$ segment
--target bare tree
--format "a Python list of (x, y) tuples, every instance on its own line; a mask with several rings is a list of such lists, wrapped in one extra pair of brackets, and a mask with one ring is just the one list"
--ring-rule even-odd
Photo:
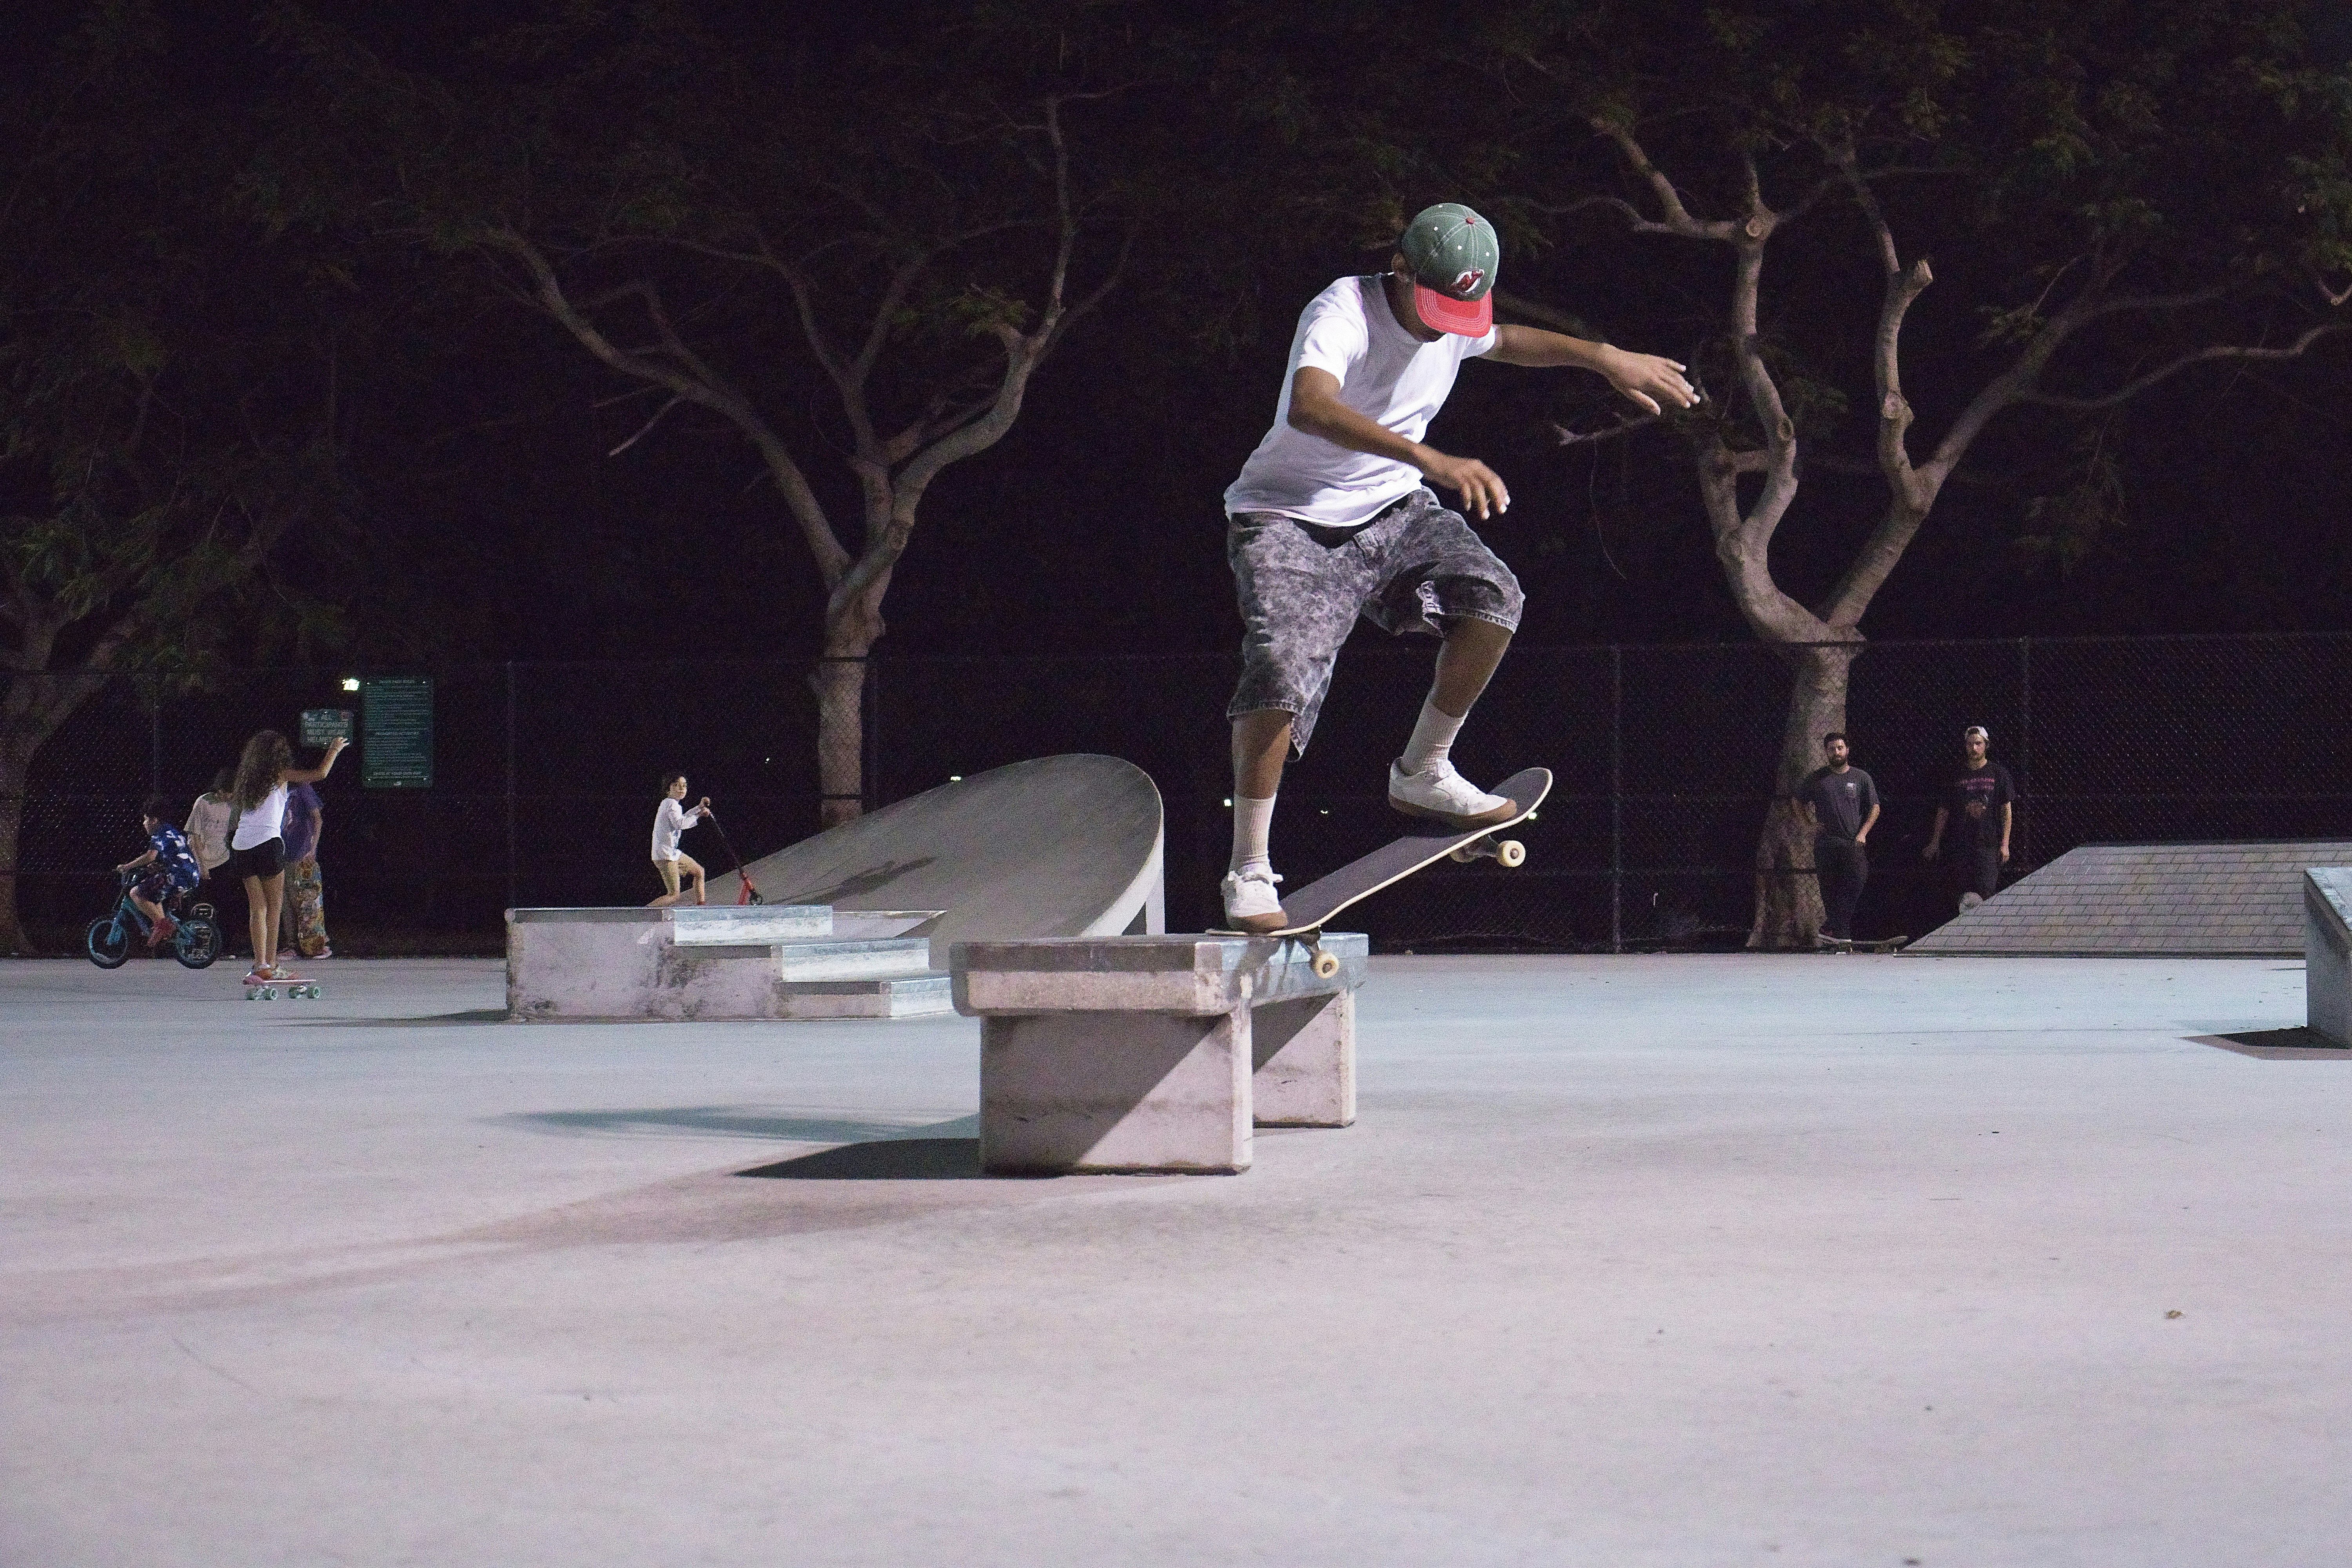
[[(1686, 437), (1718, 567), (1740, 615), (1793, 670), (1773, 794), (1757, 847), (1752, 948), (1811, 947), (1822, 918), (1809, 827), (1792, 795), (1814, 765), (1822, 734), (1844, 728), (1849, 670), (1865, 645), (1861, 622), (1961, 464), (2000, 415), (2025, 407), (2076, 415), (2114, 408), (2199, 365), (2294, 358), (2347, 330), (2347, 290), (2328, 287), (2326, 268), (2342, 262), (2346, 191), (2326, 171), (2341, 167), (2347, 130), (2340, 117), (2309, 108), (2318, 86), (2352, 87), (2352, 78), (2292, 58), (2294, 40), (2258, 27), (2275, 5), (2189, 5), (2203, 16), (2218, 62), (2170, 60), (2179, 100), (2162, 102), (2145, 81), (2122, 110), (2084, 101), (2143, 63), (2123, 16), (2087, 16), (2063, 39), (2033, 33), (2031, 62), (2101, 186), (2097, 205), (2064, 187), (2044, 200), (2053, 212), (1989, 214), (1974, 229), (1948, 219), (1969, 203), (1945, 191), (1925, 205), (1945, 241), (1999, 255), (1999, 273), (2032, 282), (2034, 299), (1989, 310), (1979, 347), (1986, 366), (1921, 458), (1913, 450), (1918, 416), (1904, 388), (1904, 327), (1936, 277), (1925, 254), (1906, 252), (1880, 191), (1893, 180), (1987, 178), (2039, 154), (2045, 125), (1991, 113), (1966, 146), (1919, 106), (1923, 97), (1989, 91), (1986, 73), (2026, 69), (1998, 35), (1929, 37), (1874, 81), (1846, 72), (1834, 93), (1815, 94), (1768, 27), (1722, 26), (1717, 59), (1693, 76), (1780, 90), (1711, 94), (1699, 130), (1685, 89), (1645, 118), (1631, 75), (1601, 82), (1531, 51), (1518, 58), (1581, 104), (1583, 124), (1613, 149), (1631, 194), (1591, 195), (1550, 210), (1613, 212), (1630, 233), (1717, 247), (1732, 260), (1721, 331), (1741, 402), (1675, 422)], [(1883, 515), (1830, 591), (1808, 605), (1775, 582), (1769, 551), (1800, 493), (1802, 435), (1765, 348), (1766, 258), (1799, 221), (1832, 206), (1860, 215), (1856, 233), (1880, 283), (1868, 342), (1874, 465), (1887, 490)], [(2229, 142), (2231, 159), (2281, 190), (2312, 186), (2301, 207), (2256, 226), (2222, 189), (2201, 191), (2202, 208), (2155, 185), (2141, 159)], [(1653, 158), (1643, 125), (1668, 126), (1696, 167), (1678, 180)], [(1872, 36), (1862, 26), (1822, 46), (1832, 62), (1860, 58)], [(2226, 63), (2252, 35), (2278, 52), (2258, 68)], [(1832, 244), (1803, 251), (1794, 265), (1815, 269), (1850, 267)], [(1626, 422), (1595, 433), (1561, 432), (1570, 444), (1625, 437), (1648, 422)], [(1796, 188), (1779, 206), (1767, 195), (1766, 155)], [(2122, 362), (2127, 367), (2106, 386), (2072, 391), (2071, 381)], [(1685, 193), (1711, 188), (1722, 193), (1710, 214)], [(1538, 302), (1509, 300), (1525, 315), (1559, 319)], [(2149, 216), (2168, 197), (2176, 214), (2169, 228)], [(2137, 24), (2150, 30), (2180, 24), (2168, 15)], [(2218, 182), (2223, 172), (2209, 163), (2189, 176)], [(2130, 332), (2123, 351), (2100, 327)]]
[[(677, 404), (688, 404), (721, 416), (752, 446), (802, 537), (825, 591), (822, 655), (812, 680), (818, 701), (817, 749), (826, 826), (857, 816), (863, 794), (863, 695), (868, 656), (886, 628), (882, 604), (929, 488), (947, 467), (991, 448), (1013, 426), (1033, 376), (1067, 331), (1097, 305), (1118, 282), (1120, 262), (1115, 258), (1074, 299), (1070, 284), (1082, 227), (1072, 189), (1064, 96), (1045, 97), (1034, 124), (1005, 126), (1007, 133), (1037, 135), (1050, 153), (1051, 218), (1037, 226), (1050, 248), (1042, 298), (1033, 310), (998, 293), (972, 321), (976, 331), (999, 351), (993, 365), (965, 364), (945, 374), (920, 409), (892, 426), (877, 405), (877, 373), (905, 337), (910, 310), (928, 277), (962, 246), (1034, 226), (1013, 217), (913, 243), (877, 233), (851, 236), (847, 243), (874, 254), (887, 269), (878, 297), (865, 302), (825, 289), (821, 250), (839, 248), (844, 237), (827, 234), (793, 252), (779, 246), (770, 226), (748, 211), (698, 240), (664, 237), (656, 243), (769, 278), (783, 289), (811, 359), (831, 385), (852, 437), (845, 459), (859, 489), (858, 527), (848, 542), (808, 477), (782, 426), (678, 331), (654, 275), (636, 276), (582, 300), (564, 279), (564, 252), (509, 225), (487, 229), (481, 243), (520, 265), (530, 298), (613, 372), (666, 391), (668, 399), (613, 456), (633, 445)], [(609, 242), (579, 248), (583, 260), (609, 267), (631, 247)], [(616, 341), (634, 326), (639, 342), (629, 348)]]

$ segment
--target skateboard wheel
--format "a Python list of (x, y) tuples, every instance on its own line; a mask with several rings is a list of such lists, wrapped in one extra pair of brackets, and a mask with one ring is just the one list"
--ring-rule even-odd
[(1502, 840), (1496, 846), (1495, 856), (1500, 865), (1508, 868), (1515, 868), (1523, 864), (1527, 857), (1524, 845), (1517, 840)]
[(1340, 968), (1340, 961), (1336, 953), (1318, 951), (1313, 960), (1312, 968), (1318, 977), (1328, 980), (1337, 975)]

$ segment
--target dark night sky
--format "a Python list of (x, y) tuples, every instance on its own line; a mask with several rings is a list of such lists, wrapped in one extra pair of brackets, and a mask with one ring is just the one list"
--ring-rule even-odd
[[(634, 427), (633, 405), (596, 409), (616, 388), (549, 324), (519, 310), (478, 311), (462, 331), (419, 342), (399, 372), (355, 379), (350, 454), (368, 539), (310, 541), (321, 581), (357, 562), (404, 580), (390, 600), (441, 606), (434, 645), (452, 658), (519, 658), (796, 653), (814, 647), (816, 593), (803, 553), (740, 438), (716, 423), (679, 417), (617, 459), (602, 454)], [(1285, 257), (1262, 279), (1265, 327), (1226, 363), (1180, 353), (1150, 320), (1116, 300), (1048, 362), (1012, 436), (936, 486), (889, 597), (890, 652), (1208, 650), (1228, 647), (1239, 631), (1223, 558), (1219, 494), (1271, 416), (1292, 314), (1330, 278), (1377, 264), (1335, 234), (1325, 254)], [(2342, 498), (2352, 486), (2352, 405), (2341, 395), (2352, 351), (2340, 345), (2291, 366), (2190, 374), (2135, 408), (2121, 426), (2128, 522), (2071, 577), (2025, 572), (2009, 541), (2025, 529), (2016, 490), (1955, 489), (1864, 623), (1879, 637), (2133, 631), (2341, 628), (2352, 596)], [(1737, 639), (1746, 636), (1716, 573), (1680, 449), (1663, 437), (1569, 454), (1549, 440), (1569, 374), (1472, 365), (1430, 440), (1487, 458), (1513, 486), (1514, 510), (1487, 532), (1530, 590), (1527, 637), (1546, 641)], [(1627, 240), (1506, 261), (1506, 281), (1591, 319), (1618, 342), (1679, 353), (1650, 317), (1656, 295), (1626, 283), (1656, 273), (1662, 254)], [(1873, 519), (1874, 480), (1815, 472), (1776, 543), (1776, 570), (1800, 594), (1823, 586)], [(176, 58), (194, 90), (248, 102), (273, 90), (278, 72), (253, 44), (247, 6), (208, 0), (173, 9)], [(325, 5), (411, 67), (465, 68), (467, 38), (495, 18), (487, 5)], [(362, 607), (359, 649), (397, 650), (419, 620)], [(806, 463), (831, 499), (847, 494), (838, 461), (814, 451)], [(845, 32), (871, 16), (810, 8), (793, 25)], [(430, 269), (474, 266), (421, 258), (404, 263), (403, 286), (430, 287)]]

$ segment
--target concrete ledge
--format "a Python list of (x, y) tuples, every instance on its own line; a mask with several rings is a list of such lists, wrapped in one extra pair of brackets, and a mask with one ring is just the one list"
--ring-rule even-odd
[(1313, 974), (1311, 949), (1295, 941), (1183, 935), (1060, 939), (1004, 942), (957, 942), (950, 950), (958, 1010), (970, 1016), (1071, 1011), (1139, 1011), (1203, 1016), (1224, 1013), (1242, 1001), (1264, 1002), (1287, 996), (1327, 995), (1352, 990), (1363, 983), (1369, 954), (1368, 938), (1360, 934), (1326, 933), (1321, 948), (1341, 959), (1340, 973), (1327, 981)]
[(1354, 994), (1368, 972), (1369, 939), (1358, 933), (1326, 934), (1321, 948), (1341, 961), (1329, 979), (1313, 973), (1314, 951), (1300, 942), (1202, 936), (1148, 936), (953, 944), (954, 996), (958, 1011), (982, 1018), (981, 1161), (992, 1173), (1241, 1172), (1252, 1164), (1255, 1125), (1346, 1126), (1355, 1119)]
[(2352, 867), (2308, 868), (2304, 876), (2307, 1027), (2334, 1046), (2352, 1047)]

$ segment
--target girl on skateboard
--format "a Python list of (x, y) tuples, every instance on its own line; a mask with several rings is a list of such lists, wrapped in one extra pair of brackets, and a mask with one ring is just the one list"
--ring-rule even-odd
[(281, 921), (286, 859), (283, 834), (289, 784), (316, 783), (326, 778), (347, 742), (340, 737), (331, 742), (318, 768), (295, 769), (293, 752), (286, 737), (272, 729), (257, 732), (245, 745), (230, 790), (238, 818), (229, 839), (231, 874), (243, 879), (255, 962), (245, 981), (248, 986), (291, 982), (299, 978), (278, 968), (277, 940)]

